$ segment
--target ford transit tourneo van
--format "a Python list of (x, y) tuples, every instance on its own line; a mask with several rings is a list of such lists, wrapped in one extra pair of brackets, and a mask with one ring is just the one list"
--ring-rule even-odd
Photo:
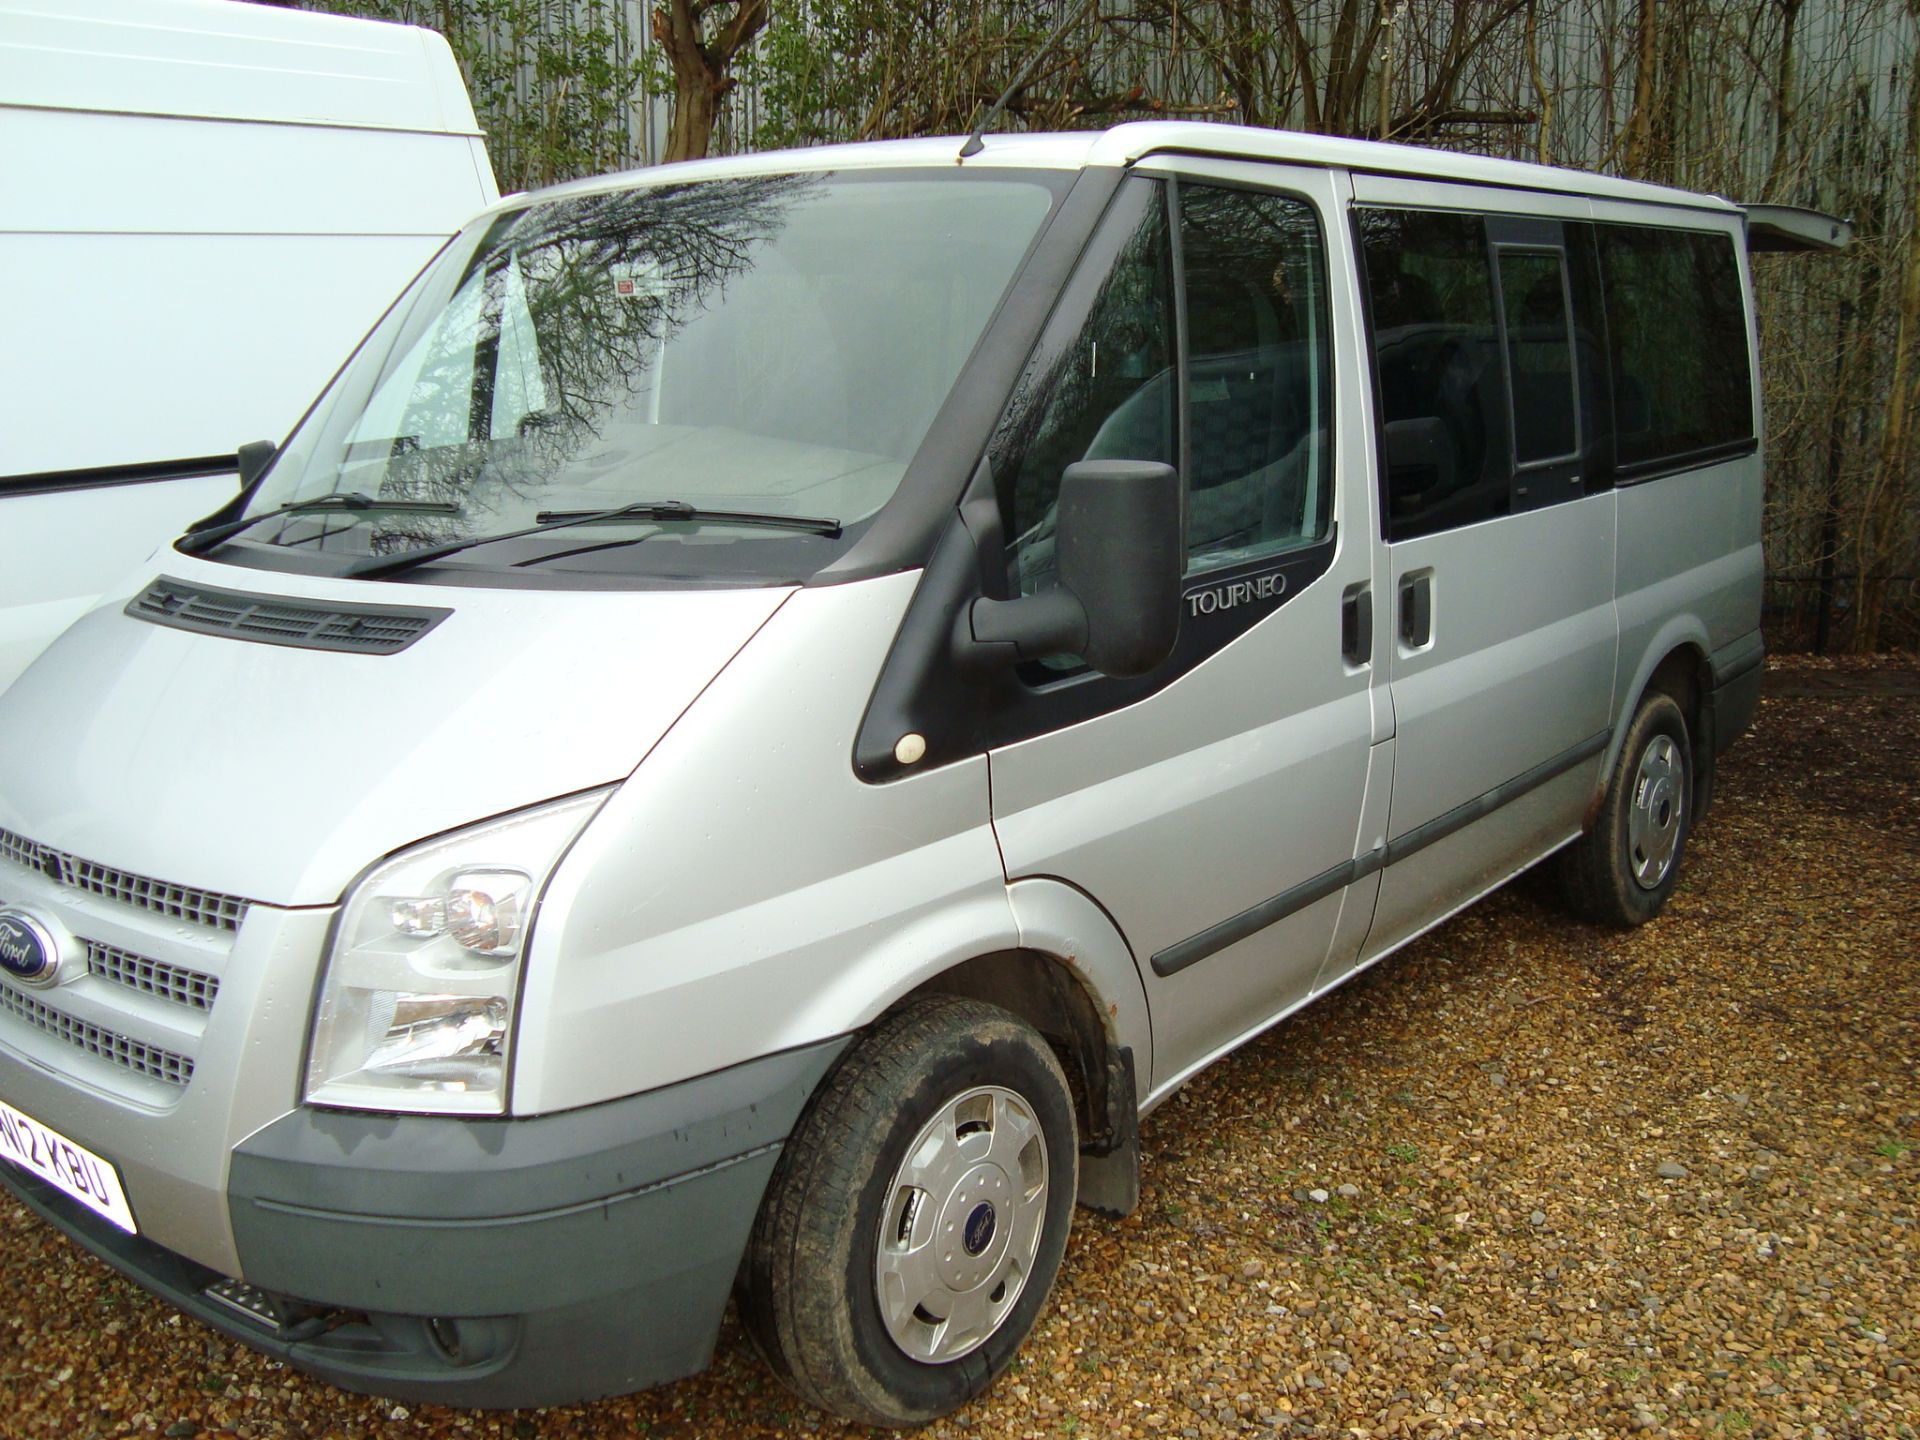
[(1762, 450), (1744, 212), (1719, 199), (1526, 165), (1232, 127), (1169, 123), (1066, 136), (891, 143), (679, 165), (507, 199), (469, 225), (372, 332), (253, 484), (71, 627), (0, 702), (0, 1178), (34, 1212), (206, 1324), (344, 1387), (462, 1405), (521, 1406), (628, 1391), (701, 1369), (730, 1295), (780, 1377), (820, 1407), (881, 1424), (939, 1416), (992, 1384), (1046, 1303), (1076, 1202), (1122, 1214), (1137, 1201), (1137, 1120), (1203, 1066), (1550, 855), (1579, 916), (1633, 926), (1660, 912), (1711, 793), (1715, 759), (1754, 713), (1760, 672)]

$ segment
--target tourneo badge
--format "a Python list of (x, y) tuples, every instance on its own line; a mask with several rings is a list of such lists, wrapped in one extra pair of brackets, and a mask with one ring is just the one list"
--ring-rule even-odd
[(0, 974), (28, 984), (45, 985), (53, 983), (59, 969), (62, 957), (59, 944), (54, 934), (45, 924), (26, 912), (12, 907), (0, 907)]

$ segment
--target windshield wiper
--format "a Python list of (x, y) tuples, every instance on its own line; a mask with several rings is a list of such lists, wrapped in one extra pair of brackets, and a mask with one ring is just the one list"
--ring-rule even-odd
[(842, 534), (841, 522), (831, 519), (702, 508), (677, 500), (648, 500), (597, 511), (538, 511), (533, 526), (402, 552), (358, 564), (347, 571), (348, 578), (367, 578), (398, 573), (480, 545), (529, 536), (563, 528), (625, 518), (751, 525), (807, 532), (831, 538)]
[(175, 543), (176, 550), (190, 554), (202, 553), (235, 534), (270, 518), (292, 514), (341, 510), (362, 511), (377, 510), (406, 513), (433, 514), (458, 514), (459, 506), (450, 502), (382, 500), (357, 492), (336, 492), (308, 500), (298, 501), (232, 521), (190, 530)]
[(680, 500), (640, 501), (611, 511), (561, 510), (537, 512), (535, 520), (541, 526), (555, 523), (580, 524), (615, 518), (639, 518), (657, 520), (725, 523), (809, 531), (828, 536), (837, 536), (842, 528), (838, 520), (771, 513), (702, 508)]

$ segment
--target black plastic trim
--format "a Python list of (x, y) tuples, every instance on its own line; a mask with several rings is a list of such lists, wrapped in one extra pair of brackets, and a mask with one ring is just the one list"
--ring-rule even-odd
[(1360, 859), (1349, 859), (1323, 872), (1163, 950), (1152, 955), (1151, 966), (1157, 976), (1169, 977), (1333, 894), (1379, 866), (1376, 860), (1363, 872), (1360, 861), (1380, 854), (1377, 850)]
[(1756, 630), (1716, 652), (1709, 658), (1715, 688), (1723, 687), (1762, 667), (1765, 659), (1766, 651), (1762, 632)]
[[(124, 607), (125, 615), (148, 623), (238, 641), (374, 656), (387, 656), (407, 649), (453, 613), (450, 608), (356, 603), (230, 590), (161, 576), (140, 591)], [(345, 620), (348, 633), (325, 633), (326, 623), (313, 627), (305, 634), (239, 628), (247, 611), (274, 612), (304, 612), (326, 617), (326, 621)], [(210, 598), (233, 607), (240, 614), (229, 624), (198, 618), (186, 610), (172, 611), (147, 603), (157, 590), (169, 598)], [(405, 621), (414, 627), (411, 632), (384, 637), (375, 643), (355, 642), (350, 637), (351, 628), (361, 621)]]
[(1716, 652), (1709, 660), (1713, 675), (1713, 688), (1707, 712), (1710, 754), (1716, 758), (1734, 743), (1749, 727), (1759, 707), (1766, 651), (1762, 634), (1757, 630)]
[(205, 1293), (226, 1276), (140, 1236), (129, 1236), (27, 1172), (0, 1164), (0, 1187), (110, 1266), (221, 1333), (338, 1386), (393, 1398), (461, 1406), (530, 1407), (621, 1394), (691, 1374), (707, 1365), (747, 1236), (782, 1144), (814, 1089), (850, 1039), (838, 1037), (621, 1100), (535, 1118), (469, 1119), (299, 1109), (245, 1140), (232, 1154), (228, 1196), (244, 1281), (261, 1293), (253, 1316)]
[(1603, 730), (1503, 783), (1392, 840), (1386, 846), (1385, 864), (1390, 866), (1408, 858), (1530, 792), (1606, 749), (1612, 733)]
[[(1179, 631), (1170, 658), (1144, 676), (1120, 680), (1083, 669), (1040, 684), (1030, 683), (1013, 667), (979, 676), (963, 675), (954, 664), (949, 636), (960, 614), (984, 589), (980, 573), (999, 554), (997, 507), (969, 505), (940, 543), (902, 623), (855, 740), (854, 769), (863, 780), (879, 783), (1071, 726), (1148, 698), (1202, 663), (1321, 578), (1331, 568), (1337, 547), (1337, 527), (1330, 523), (1326, 537), (1293, 550), (1187, 576), (1183, 582)], [(1196, 597), (1244, 581), (1270, 579), (1266, 593), (1204, 615), (1197, 612)], [(928, 742), (924, 757), (913, 766), (902, 766), (893, 753), (900, 736), (917, 732)], [(968, 529), (968, 518), (996, 533), (978, 543)]]
[(1758, 452), (1759, 442), (1755, 436), (1704, 448), (1677, 455), (1615, 467), (1615, 484), (1620, 487), (1627, 487), (1700, 469), (1753, 455)]
[(1604, 750), (1611, 734), (1603, 731), (1374, 850), (1341, 863), (1151, 956), (1151, 967), (1157, 976), (1171, 976), (1386, 867), (1406, 859), (1541, 786)]
[(172, 460), (143, 462), (0, 477), (0, 497), (54, 493), (160, 482), (237, 472), (237, 457), (231, 454)]

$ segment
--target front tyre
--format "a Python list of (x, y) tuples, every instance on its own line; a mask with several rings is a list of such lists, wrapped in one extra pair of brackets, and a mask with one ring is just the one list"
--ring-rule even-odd
[(1560, 853), (1558, 868), (1563, 891), (1573, 911), (1591, 922), (1631, 929), (1660, 913), (1674, 886), (1692, 821), (1693, 797), (1692, 751), (1686, 718), (1677, 703), (1663, 692), (1649, 692), (1636, 711), (1609, 781), (1598, 821), (1590, 832)]
[(884, 1017), (829, 1075), (785, 1146), (749, 1243), (737, 1292), (740, 1315), (769, 1364), (805, 1401), (851, 1420), (890, 1427), (925, 1423), (983, 1393), (1011, 1360), (1046, 1299), (1064, 1251), (1077, 1184), (1077, 1144), (1072, 1097), (1060, 1064), (1044, 1040), (1019, 1018), (988, 1003), (934, 996)]

